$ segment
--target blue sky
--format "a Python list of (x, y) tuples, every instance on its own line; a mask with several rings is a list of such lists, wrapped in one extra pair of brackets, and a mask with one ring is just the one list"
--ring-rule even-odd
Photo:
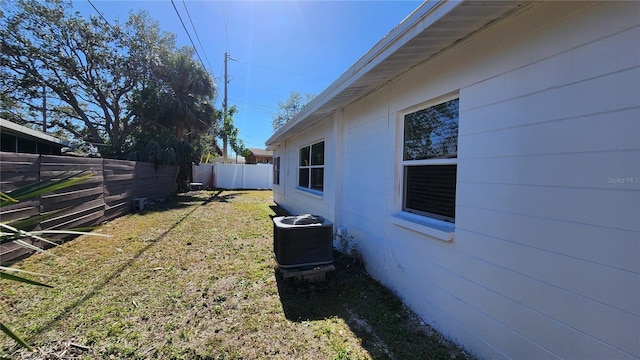
[[(216, 107), (221, 108), (223, 93), (224, 53), (228, 52), (235, 61), (228, 61), (228, 104), (237, 106), (239, 111), (234, 118), (235, 125), (240, 129), (240, 137), (248, 148), (264, 148), (264, 142), (273, 133), (272, 118), (277, 111), (278, 101), (285, 101), (292, 91), (319, 94), (416, 8), (421, 1), (193, 1), (173, 0), (207, 69), (212, 71), (218, 85), (219, 94), (216, 98)], [(162, 29), (176, 34), (178, 46), (191, 44), (171, 2), (167, 0), (143, 1), (123, 1), (91, 0), (97, 9), (111, 22), (118, 18), (124, 23), (130, 11), (147, 10), (153, 18), (159, 22)], [(87, 1), (73, 1), (74, 9), (86, 15), (98, 15)]]

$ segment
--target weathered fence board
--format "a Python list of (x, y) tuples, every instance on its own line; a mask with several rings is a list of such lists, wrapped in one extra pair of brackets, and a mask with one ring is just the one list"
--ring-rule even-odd
[(25, 201), (3, 207), (0, 211), (0, 219), (4, 222), (12, 221), (20, 219), (26, 218), (40, 214), (40, 203), (39, 199), (35, 200)]
[(0, 177), (0, 191), (7, 192), (36, 181), (40, 180), (40, 160), (39, 155), (31, 154), (22, 154), (6, 153), (0, 152), (0, 162), (1, 166)]
[(132, 200), (136, 193), (136, 171), (135, 173), (136, 162), (120, 160), (105, 160), (103, 172), (104, 176), (104, 185), (103, 189), (105, 198), (105, 208), (104, 217), (106, 221), (128, 213), (132, 207)]
[[(133, 198), (146, 197), (153, 199), (165, 198), (175, 193), (177, 189), (176, 181), (178, 170), (178, 166), (157, 166), (153, 164), (120, 160), (9, 153), (0, 152), (0, 191), (9, 192), (17, 188), (40, 180), (57, 179), (84, 171), (90, 172), (92, 176), (82, 182), (49, 194), (44, 194), (35, 199), (20, 202), (0, 209), (0, 216), (3, 222), (18, 220), (42, 214), (48, 214), (45, 220), (41, 220), (36, 226), (41, 229), (65, 229), (92, 226), (133, 211)], [(0, 248), (0, 258), (3, 263), (30, 252), (13, 244), (2, 244)], [(53, 240), (62, 240), (62, 236), (49, 236)], [(45, 245), (34, 241), (37, 246)]]
[(99, 199), (84, 203), (82, 205), (60, 213), (60, 215), (52, 217), (42, 221), (41, 224), (42, 228), (49, 229), (70, 229), (78, 227), (82, 227), (96, 225), (95, 221), (100, 219), (102, 217), (104, 210), (104, 202), (100, 199)]

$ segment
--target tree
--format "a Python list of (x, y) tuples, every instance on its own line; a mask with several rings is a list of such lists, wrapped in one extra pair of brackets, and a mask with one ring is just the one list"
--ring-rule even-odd
[(165, 124), (174, 129), (176, 138), (180, 140), (184, 139), (185, 131), (194, 130), (204, 131), (210, 129), (214, 120), (212, 100), (214, 96), (214, 84), (212, 79), (206, 71), (193, 60), (193, 51), (185, 48), (169, 57), (164, 66), (157, 66), (154, 70), (155, 79), (167, 88), (170, 93), (170, 101), (164, 115)]
[(224, 117), (221, 124), (220, 132), (220, 136), (223, 141), (223, 147), (222, 151), (223, 155), (223, 163), (227, 163), (227, 151), (230, 140), (236, 138), (238, 134), (238, 129), (234, 126), (233, 121), (233, 117), (238, 111), (235, 105), (233, 105), (227, 110), (227, 114), (220, 114)]
[(217, 149), (214, 136), (219, 114), (210, 102), (213, 96), (213, 82), (206, 72), (192, 60), (190, 52), (184, 50), (171, 56), (166, 65), (155, 69), (154, 74), (145, 88), (135, 94), (131, 109), (139, 120), (139, 127), (132, 135), (132, 144), (128, 159), (146, 161), (161, 164), (179, 165), (178, 184), (185, 185), (191, 174), (191, 164), (200, 162), (203, 153), (212, 153)]
[(297, 113), (301, 111), (303, 107), (307, 105), (315, 96), (315, 95), (307, 93), (304, 97), (298, 92), (294, 91), (290, 95), (288, 99), (284, 102), (278, 102), (278, 110), (277, 114), (273, 117), (272, 122), (273, 127), (274, 131), (278, 129), (285, 124), (291, 120)]
[(246, 151), (247, 150), (245, 146), (244, 141), (238, 138), (238, 130), (236, 127), (235, 130), (229, 140), (232, 149), (236, 155), (236, 162), (237, 164), (238, 156), (239, 154), (243, 156), (245, 155), (243, 155)]
[[(146, 141), (153, 137), (157, 143), (184, 141), (191, 143), (194, 148), (194, 161), (198, 161), (203, 151), (209, 151), (218, 147), (212, 137), (218, 126), (220, 114), (213, 108), (214, 83), (210, 76), (192, 58), (193, 52), (182, 48), (179, 52), (168, 54), (168, 59), (162, 60), (162, 65), (156, 66), (151, 77), (146, 81), (144, 89), (134, 91), (133, 100), (129, 107), (138, 120), (139, 128), (132, 135), (134, 145), (131, 150), (137, 152), (144, 151)], [(210, 147), (204, 146), (205, 136), (210, 142)]]
[(10, 1), (14, 10), (3, 15), (0, 31), (0, 62), (3, 82), (1, 92), (8, 95), (1, 97), (3, 111), (11, 107), (6, 105), (17, 98), (25, 106), (14, 108), (13, 116), (24, 119), (26, 112), (41, 108), (42, 100), (41, 87), (47, 87), (48, 112), (52, 114), (52, 124), (66, 130), (76, 137), (96, 145), (103, 156), (120, 157), (124, 155), (123, 147), (138, 124), (138, 119), (129, 107), (133, 100), (134, 91), (143, 90), (154, 69), (175, 50), (174, 36), (160, 31), (157, 22), (153, 21), (147, 13), (131, 14), (126, 24), (110, 24), (97, 16), (87, 20), (77, 14), (69, 15), (70, 3), (59, 0), (44, 2), (33, 0)]

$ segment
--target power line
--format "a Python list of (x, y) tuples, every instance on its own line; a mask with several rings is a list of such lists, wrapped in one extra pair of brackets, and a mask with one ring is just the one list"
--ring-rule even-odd
[(222, 8), (223, 12), (224, 25), (225, 29), (226, 47), (226, 52), (229, 53), (229, 45), (228, 26), (228, 7), (226, 10), (224, 4), (225, 3), (224, 0), (221, 3)]
[[(174, 0), (171, 0), (172, 5), (188, 37), (197, 56), (204, 70), (207, 71), (205, 66), (194, 43), (189, 32), (186, 27), (182, 18), (174, 2)], [(214, 91), (214, 103), (215, 103), (219, 96), (218, 91)], [(212, 70), (210, 66), (211, 76), (214, 83), (215, 85), (215, 78)], [(186, 4), (185, 7), (186, 9)], [(193, 22), (192, 25), (193, 27)], [(196, 35), (197, 37), (197, 32)], [(217, 90), (217, 85), (216, 88)]]
[(88, 0), (89, 3), (93, 8), (99, 15), (109, 26), (110, 28), (112, 27), (108, 20), (104, 17), (104, 16), (97, 8), (93, 3), (91, 0)]
[[(291, 90), (285, 90), (283, 89), (265, 85), (261, 83), (253, 82), (243, 78), (238, 77), (234, 77), (233, 80), (241, 81), (247, 84), (247, 87), (254, 89), (262, 93), (271, 95), (275, 96), (279, 98), (290, 94)], [(278, 92), (271, 91), (273, 90)]]
[(248, 105), (253, 106), (257, 108), (262, 108), (265, 110), (277, 110), (277, 108), (269, 105), (262, 104), (244, 101), (240, 100), (232, 99), (230, 97), (229, 101), (236, 103)]
[(211, 75), (215, 80), (214, 73), (204, 50), (205, 50), (199, 38), (199, 36), (196, 29), (194, 25), (186, 4), (185, 0), (182, 0), (183, 5), (188, 16), (189, 21), (191, 24), (193, 30), (200, 46), (201, 50), (203, 50), (203, 53), (206, 61), (209, 66), (209, 70), (211, 71)]
[[(206, 62), (207, 60), (207, 65), (209, 66), (209, 70), (214, 83), (217, 83), (217, 80), (214, 74), (214, 72), (206, 54), (206, 51), (201, 42), (197, 31), (195, 27), (186, 4), (185, 0), (182, 0), (183, 4), (183, 5), (188, 16), (189, 22), (190, 22), (201, 49), (203, 52)], [(218, 99), (219, 101), (219, 92), (215, 90), (214, 99), (214, 104)], [(174, 7), (175, 9), (175, 4)], [(184, 28), (184, 23), (183, 26)]]
[(289, 70), (280, 69), (271, 67), (248, 62), (238, 61), (238, 63), (243, 64), (259, 67), (285, 73), (287, 73), (298, 76), (303, 77), (320, 80), (323, 80), (323, 78), (311, 75), (288, 71)]
[(241, 102), (233, 101), (237, 104), (246, 104), (244, 105), (239, 106), (240, 111), (256, 112), (261, 113), (263, 113), (272, 116), (276, 113), (276, 110), (271, 110), (266, 108), (260, 107), (261, 105), (260, 104), (256, 104)]
[[(176, 4), (175, 6), (174, 0), (170, 0), (176, 13), (188, 37), (197, 56), (203, 68), (206, 72), (206, 68), (193, 41), (189, 32), (183, 21), (183, 20), (180, 14), (177, 9)], [(213, 73), (212, 76), (213, 78)]]
[[(203, 68), (207, 71), (205, 66), (186, 27), (173, 1), (171, 0), (171, 2), (189, 39)], [(115, 30), (114, 28), (101, 12), (98, 9), (91, 0), (87, 0), (92, 7), (111, 29)], [(205, 50), (201, 43), (198, 35), (187, 8), (183, 0), (183, 3), (186, 11), (199, 43), (202, 49)], [(214, 85), (217, 83), (211, 66), (205, 53), (205, 57), (209, 65), (209, 69)], [(219, 92), (214, 90), (214, 104), (219, 98)], [(126, 33), (125, 36), (129, 37)], [(217, 85), (216, 88), (217, 91)]]

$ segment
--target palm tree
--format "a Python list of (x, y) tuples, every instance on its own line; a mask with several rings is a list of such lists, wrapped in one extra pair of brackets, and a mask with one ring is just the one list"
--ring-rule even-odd
[(202, 131), (210, 129), (214, 118), (214, 110), (212, 102), (215, 92), (215, 87), (212, 79), (204, 69), (197, 65), (188, 51), (184, 50), (175, 54), (166, 62), (166, 66), (158, 67), (155, 72), (156, 77), (161, 80), (173, 96), (167, 112), (165, 121), (167, 126), (172, 128), (178, 140), (184, 140), (185, 131), (192, 130), (198, 130)]

